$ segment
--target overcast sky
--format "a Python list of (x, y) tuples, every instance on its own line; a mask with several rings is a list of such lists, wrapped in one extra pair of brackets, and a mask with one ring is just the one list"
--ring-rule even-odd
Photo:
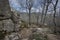
[[(26, 11), (26, 9), (20, 6), (18, 2), (22, 2), (23, 1), (23, 3), (24, 4), (25, 4), (24, 0), (22, 0), (22, 1), (18, 0), (9, 0), (10, 4), (10, 6), (19, 11), (27, 12)], [(37, 3), (41, 0), (35, 0), (34, 5), (32, 8), (32, 12), (33, 11), (39, 12), (39, 7), (40, 7), (40, 11), (42, 11), (42, 8), (38, 5), (42, 4), (40, 3), (41, 4)], [(60, 9), (60, 0), (59, 1), (57, 7), (59, 7)], [(54, 4), (55, 2), (55, 0), (54, 0)], [(50, 7), (52, 6), (51, 4)]]

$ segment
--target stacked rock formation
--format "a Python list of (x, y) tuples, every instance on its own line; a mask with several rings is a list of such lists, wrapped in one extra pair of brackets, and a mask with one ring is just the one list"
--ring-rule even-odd
[(12, 12), (10, 9), (9, 2), (8, 0), (0, 0), (0, 30), (12, 31), (17, 29), (16, 28), (16, 27), (18, 23), (19, 19), (17, 14)]

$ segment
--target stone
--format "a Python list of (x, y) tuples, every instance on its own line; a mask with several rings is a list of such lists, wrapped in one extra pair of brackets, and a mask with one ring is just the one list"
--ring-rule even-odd
[(7, 19), (9, 20), (3, 20), (3, 25), (4, 23), (3, 27), (4, 25), (3, 30), (5, 30), (9, 32), (14, 30), (14, 24), (11, 19)]
[[(2, 30), (5, 27), (5, 24), (7, 25), (8, 24), (8, 21), (10, 19), (11, 16), (11, 10), (10, 10), (9, 1), (8, 0), (0, 0), (0, 30)], [(3, 21), (6, 20), (6, 23)], [(7, 23), (7, 24), (6, 23)], [(6, 29), (7, 29), (7, 28)]]
[(31, 36), (32, 32), (30, 28), (23, 28), (20, 33), (22, 39), (23, 38), (29, 38)]
[[(11, 31), (15, 29), (17, 31), (17, 30), (20, 30), (18, 29), (20, 27), (20, 24), (19, 21), (20, 21), (20, 18), (19, 18), (20, 16), (19, 14), (13, 12), (10, 10), (10, 6), (9, 6), (9, 0), (0, 0), (0, 20), (2, 23), (0, 23), (1, 26), (0, 26), (0, 29), (7, 30), (7, 31)], [(2, 27), (2, 28), (1, 28)], [(15, 28), (14, 27), (15, 27)]]
[(2, 18), (6, 17), (10, 17), (11, 16), (11, 12), (8, 0), (0, 0), (0, 17), (4, 17)]
[(10, 35), (6, 35), (5, 38), (5, 40), (20, 40), (20, 37), (18, 33), (11, 33)]

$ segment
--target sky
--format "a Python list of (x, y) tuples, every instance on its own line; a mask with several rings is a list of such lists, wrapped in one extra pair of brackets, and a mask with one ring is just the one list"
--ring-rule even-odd
[[(12, 8), (18, 10), (16, 11), (26, 12), (26, 9), (20, 6), (21, 5), (17, 2), (22, 2), (23, 1), (23, 4), (25, 4), (25, 1), (23, 0), (20, 1), (21, 0), (9, 0), (10, 5)], [(35, 0), (34, 5), (32, 8), (32, 12), (39, 12), (39, 7), (40, 7), (40, 11), (42, 11), (42, 8), (38, 5), (42, 4), (40, 3), (41, 4), (37, 3), (41, 0)], [(59, 1), (57, 7), (59, 7), (60, 9), (60, 0)], [(55, 0), (52, 1), (55, 3)], [(51, 4), (50, 7), (52, 6)], [(49, 9), (50, 9), (50, 8), (49, 7)]]

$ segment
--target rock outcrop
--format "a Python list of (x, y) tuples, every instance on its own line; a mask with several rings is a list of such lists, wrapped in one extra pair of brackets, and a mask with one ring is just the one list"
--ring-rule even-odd
[(10, 0), (0, 0), (0, 30), (13, 31), (19, 30), (18, 29), (20, 25), (19, 20), (20, 22), (20, 17), (19, 19), (20, 15), (16, 13), (15, 13), (10, 10), (9, 1)]
[(14, 25), (14, 23), (13, 25), (11, 18), (10, 20), (11, 15), (11, 12), (8, 0), (0, 0), (0, 26), (2, 29), (0, 30), (8, 30), (6, 29), (10, 30), (8, 29)]

